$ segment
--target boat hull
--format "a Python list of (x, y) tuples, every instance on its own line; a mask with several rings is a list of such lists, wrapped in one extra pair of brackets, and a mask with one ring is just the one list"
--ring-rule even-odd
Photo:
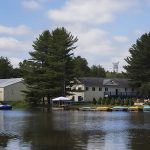
[(8, 105), (0, 105), (0, 110), (12, 110), (12, 106)]

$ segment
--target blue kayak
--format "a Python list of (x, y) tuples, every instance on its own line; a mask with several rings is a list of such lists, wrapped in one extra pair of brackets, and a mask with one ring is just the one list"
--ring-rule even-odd
[(12, 108), (12, 106), (7, 104), (0, 104), (0, 110), (11, 110)]

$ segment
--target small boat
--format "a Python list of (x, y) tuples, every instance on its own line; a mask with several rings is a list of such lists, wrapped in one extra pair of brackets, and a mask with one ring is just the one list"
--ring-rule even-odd
[(128, 109), (128, 107), (126, 106), (115, 106), (111, 109), (114, 111), (127, 111)]
[(0, 110), (11, 110), (12, 108), (12, 106), (7, 104), (0, 104)]
[(150, 106), (148, 105), (144, 105), (143, 110), (145, 112), (149, 111), (150, 113)]
[(109, 107), (97, 107), (96, 110), (101, 111), (111, 111), (113, 110)]
[(96, 109), (93, 107), (82, 107), (80, 108), (79, 109), (79, 110), (86, 111), (92, 111)]
[(143, 107), (141, 106), (131, 106), (127, 109), (130, 111), (143, 111)]

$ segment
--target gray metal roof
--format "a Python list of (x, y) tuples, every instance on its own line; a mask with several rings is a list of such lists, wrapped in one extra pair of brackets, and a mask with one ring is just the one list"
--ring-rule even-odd
[[(83, 78), (78, 78), (79, 81), (86, 86), (96, 86), (100, 87), (105, 86), (109, 86), (110, 85), (109, 82), (113, 81), (120, 87), (130, 87), (130, 81), (129, 79), (125, 79), (111, 78), (113, 79), (109, 78), (105, 78), (91, 77), (81, 77)], [(116, 86), (115, 84), (114, 86)], [(108, 85), (107, 84), (108, 82)]]
[(12, 78), (10, 79), (0, 79), (0, 88), (2, 88), (13, 84), (17, 83), (24, 80), (22, 79), (24, 78)]

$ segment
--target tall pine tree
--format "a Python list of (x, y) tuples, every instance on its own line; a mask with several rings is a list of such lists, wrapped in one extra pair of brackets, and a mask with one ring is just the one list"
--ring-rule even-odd
[(73, 46), (76, 41), (77, 43), (77, 38), (74, 38), (74, 36), (70, 34), (72, 33), (67, 32), (65, 28), (57, 28), (51, 32), (47, 30), (42, 33), (33, 43), (33, 45), (34, 51), (29, 53), (31, 55), (31, 59), (28, 60), (21, 64), (20, 65), (24, 73), (24, 78), (28, 88), (28, 92), (26, 90), (27, 98), (30, 102), (36, 102), (46, 97), (48, 101), (48, 103), (50, 103), (50, 99), (56, 96), (60, 96), (62, 95), (64, 96), (69, 94), (70, 90), (71, 83), (70, 81), (74, 79), (73, 70), (73, 50), (77, 47)]
[(130, 54), (131, 55), (124, 60), (127, 62), (127, 65), (123, 67), (126, 69), (128, 77), (133, 81), (134, 81), (135, 86), (140, 88), (144, 87), (146, 91), (149, 91), (149, 92), (147, 92), (150, 97), (150, 88), (149, 90), (150, 78), (150, 33), (145, 33), (147, 34), (143, 34), (129, 50)]

